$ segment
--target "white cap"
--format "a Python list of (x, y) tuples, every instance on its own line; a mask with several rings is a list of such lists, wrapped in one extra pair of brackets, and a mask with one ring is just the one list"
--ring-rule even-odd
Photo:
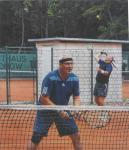
[(62, 63), (66, 61), (73, 61), (73, 58), (69, 55), (64, 55), (59, 59), (59, 63)]

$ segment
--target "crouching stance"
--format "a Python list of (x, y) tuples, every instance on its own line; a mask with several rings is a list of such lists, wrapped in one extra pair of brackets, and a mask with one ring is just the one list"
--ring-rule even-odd
[[(77, 76), (73, 73), (71, 72), (73, 68), (73, 59), (70, 57), (64, 57), (59, 60), (59, 69), (56, 70), (49, 73), (44, 79), (42, 83), (41, 95), (38, 104), (41, 105), (68, 105), (69, 100), (71, 95), (72, 97), (73, 95), (73, 104), (76, 105), (80, 105), (79, 80)], [(58, 112), (53, 110), (38, 110), (37, 113), (34, 125), (33, 133), (31, 141), (28, 150), (37, 150), (39, 144), (41, 140), (44, 136), (47, 136), (49, 129), (54, 122), (56, 126), (60, 136), (69, 136), (71, 139), (73, 144), (74, 150), (82, 150), (82, 145), (80, 142), (80, 137), (79, 130), (76, 124), (74, 119), (72, 117), (68, 117), (70, 116), (69, 111), (65, 112), (66, 111), (62, 111)]]

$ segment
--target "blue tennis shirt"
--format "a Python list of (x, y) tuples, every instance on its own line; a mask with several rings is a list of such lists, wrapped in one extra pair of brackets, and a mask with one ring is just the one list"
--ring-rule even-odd
[(52, 101), (53, 102), (57, 105), (68, 105), (69, 101), (71, 95), (75, 96), (79, 96), (80, 93), (79, 88), (79, 80), (77, 76), (73, 73), (70, 73), (67, 79), (65, 80), (63, 80), (60, 78), (59, 71), (57, 70), (50, 72), (44, 79), (42, 83), (41, 93), (42, 97), (44, 95), (49, 96)]
[(106, 76), (103, 74), (98, 72), (96, 76), (96, 81), (100, 82), (101, 83), (108, 83), (109, 82), (109, 78), (112, 71), (112, 65), (110, 63), (106, 63), (102, 60), (100, 59), (98, 63), (100, 65), (99, 68), (105, 71), (108, 71), (110, 73), (108, 74), (110, 75)]

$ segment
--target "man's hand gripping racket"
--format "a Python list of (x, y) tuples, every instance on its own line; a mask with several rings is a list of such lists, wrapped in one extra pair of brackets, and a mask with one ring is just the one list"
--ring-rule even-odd
[(72, 111), (68, 111), (62, 110), (64, 111), (59, 111), (59, 115), (63, 118), (67, 120), (69, 120), (71, 118), (75, 119), (76, 121), (76, 119), (80, 121), (86, 121), (86, 116), (85, 118), (86, 112), (87, 111), (76, 111), (78, 112)]
[(70, 116), (68, 112), (63, 110), (58, 112), (60, 113), (59, 114), (61, 118), (68, 120), (70, 119)]

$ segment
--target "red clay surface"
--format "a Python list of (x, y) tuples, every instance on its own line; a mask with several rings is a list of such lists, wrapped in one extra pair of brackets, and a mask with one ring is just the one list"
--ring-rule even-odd
[(129, 81), (124, 81), (122, 87), (123, 100), (124, 99), (129, 99)]
[[(82, 121), (77, 121), (78, 126), (80, 130), (81, 137), (81, 141), (83, 146), (83, 150), (129, 150), (129, 112), (110, 112), (111, 120), (107, 125), (107, 126), (100, 128), (92, 128), (86, 123)], [(12, 110), (6, 111), (1, 109), (0, 112), (0, 150), (27, 150), (27, 146), (30, 141), (32, 133), (33, 126), (35, 115), (35, 111), (20, 111)], [(59, 137), (56, 129), (55, 125), (54, 125), (50, 128), (48, 137), (43, 138), (39, 146), (39, 150), (73, 150), (72, 144), (70, 139), (68, 138), (70, 137)]]
[[(34, 81), (30, 79), (31, 80), (24, 79), (26, 80), (19, 80), (21, 79), (17, 80), (14, 79), (10, 81), (10, 95), (9, 99), (13, 101), (19, 101), (34, 100), (36, 95), (36, 82), (34, 82)], [(0, 102), (6, 102), (7, 99), (6, 94), (6, 89), (7, 91), (6, 85), (6, 81), (4, 80), (0, 80)]]
[[(36, 82), (33, 82), (33, 80), (13, 80), (15, 79), (11, 80), (10, 85), (10, 99), (13, 101), (21, 101), (32, 100), (32, 102), (35, 98), (36, 94)], [(7, 98), (6, 97), (6, 84), (5, 80), (0, 80), (0, 102), (6, 102)], [(129, 81), (124, 81), (122, 87), (123, 100), (124, 99), (129, 99)]]
[[(129, 150), (129, 112), (117, 113), (119, 112), (110, 112), (111, 117), (111, 121), (106, 127), (98, 128), (91, 128), (87, 123), (79, 121), (77, 123), (80, 130), (82, 145), (83, 143), (83, 150)], [(35, 117), (35, 112), (33, 111), (2, 111), (0, 108), (0, 150), (27, 150), (27, 146), (30, 141), (32, 133), (34, 119)], [(39, 146), (39, 150), (44, 150), (42, 149), (49, 150), (73, 150), (72, 144), (70, 139), (68, 138), (70, 137), (64, 137), (60, 138), (58, 135), (55, 125), (53, 125), (49, 132), (49, 133), (48, 137), (43, 139)], [(32, 80), (12, 80), (10, 86), (11, 89), (10, 94), (11, 98), (14, 102), (16, 100), (20, 101), (34, 99), (34, 84)], [(6, 83), (4, 80), (0, 80), (0, 102), (6, 100)], [(129, 99), (129, 82), (125, 82), (124, 81), (122, 90), (123, 92), (123, 98), (125, 99)]]

